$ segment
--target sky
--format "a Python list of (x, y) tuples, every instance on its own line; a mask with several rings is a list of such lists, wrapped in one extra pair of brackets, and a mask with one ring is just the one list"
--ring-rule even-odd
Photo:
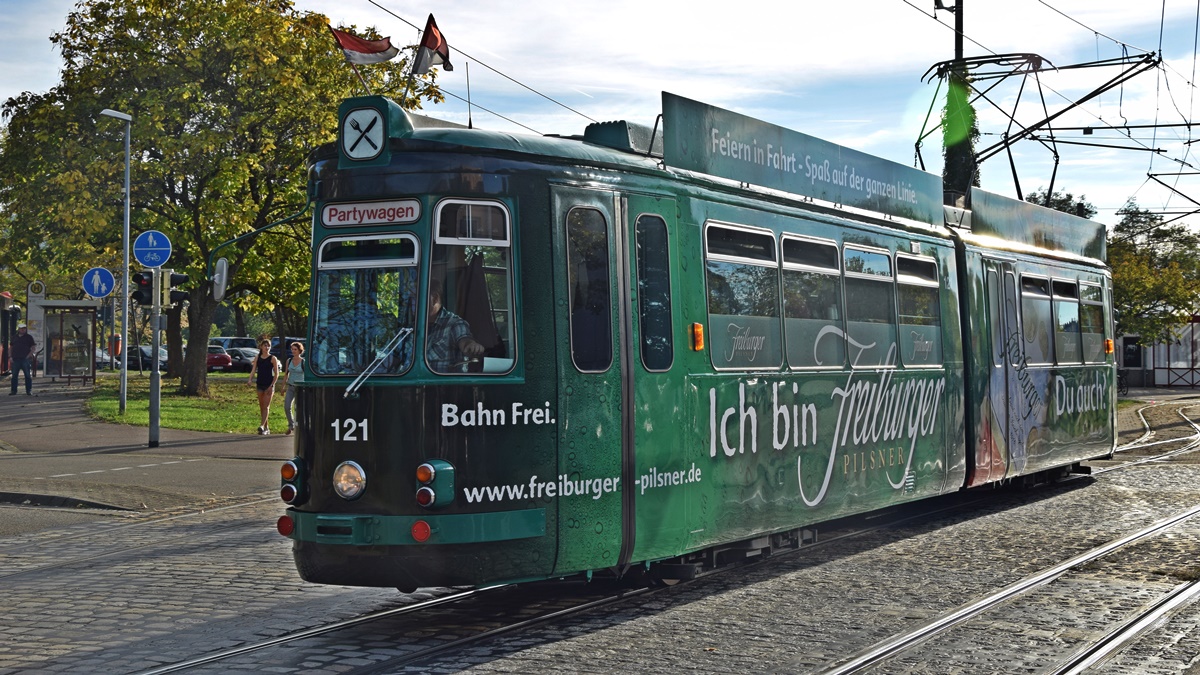
[[(954, 15), (933, 9), (934, 0), (858, 0), (847, 4), (806, 0), (745, 0), (717, 3), (710, 0), (455, 0), (438, 3), (396, 0), (293, 0), (297, 9), (325, 14), (335, 26), (372, 26), (399, 46), (414, 45), (430, 11), (449, 43), (454, 71), (439, 75), (447, 102), (424, 108), (425, 114), (480, 127), (522, 133), (579, 134), (590, 121), (627, 120), (653, 126), (665, 90), (906, 165), (916, 165), (916, 142), (936, 124), (945, 89), (924, 76), (933, 64), (954, 58)], [(1200, 157), (1191, 156), (1187, 127), (1114, 131), (1099, 127), (1185, 123), (1196, 117), (1195, 58), (1200, 0), (956, 0), (963, 8), (965, 57), (1033, 52), (1057, 68), (1032, 78), (1011, 78), (996, 84), (977, 105), (982, 149), (1001, 141), (1016, 103), (1015, 129), (1033, 123), (1056, 112), (1121, 74), (1120, 66), (1065, 70), (1065, 66), (1150, 52), (1162, 53), (1164, 65), (1136, 76), (1056, 120), (1055, 127), (1094, 127), (1090, 136), (1078, 129), (1057, 131), (1059, 161), (1054, 187), (1084, 197), (1100, 210), (1094, 219), (1111, 225), (1128, 199), (1170, 218), (1200, 205)], [(58, 84), (62, 63), (48, 38), (64, 26), (72, 0), (0, 1), (0, 102), (25, 91), (44, 92)], [(982, 188), (1011, 197), (1049, 186), (1054, 169), (1054, 149), (1026, 139), (1012, 145), (1012, 165), (1003, 151), (981, 165)], [(924, 140), (919, 154), (927, 171), (941, 172), (941, 136), (935, 132)], [(1121, 144), (1134, 150), (1066, 143)], [(1184, 220), (1200, 226), (1200, 215)]]

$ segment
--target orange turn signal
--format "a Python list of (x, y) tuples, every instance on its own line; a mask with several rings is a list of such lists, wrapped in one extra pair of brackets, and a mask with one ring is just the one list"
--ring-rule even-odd
[(1111, 339), (1105, 339), (1105, 354), (1113, 354), (1115, 350), (1114, 345), (1114, 341)]
[(428, 484), (434, 479), (436, 472), (433, 466), (428, 463), (424, 463), (417, 467), (416, 474), (417, 481), (422, 484)]
[(693, 351), (703, 351), (705, 347), (704, 329), (702, 323), (693, 323), (690, 325), (691, 343), (691, 347)]
[(287, 461), (282, 465), (280, 470), (282, 479), (285, 481), (291, 481), (295, 479), (298, 474), (298, 468), (293, 461)]

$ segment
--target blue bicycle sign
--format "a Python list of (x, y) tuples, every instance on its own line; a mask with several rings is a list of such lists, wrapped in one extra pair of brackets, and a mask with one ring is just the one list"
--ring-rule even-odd
[(135, 240), (133, 250), (136, 260), (145, 267), (154, 268), (160, 267), (168, 261), (172, 251), (172, 246), (168, 238), (161, 232), (153, 230), (141, 233)]

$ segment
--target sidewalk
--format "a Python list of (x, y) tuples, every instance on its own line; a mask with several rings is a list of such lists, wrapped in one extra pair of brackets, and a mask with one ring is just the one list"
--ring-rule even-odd
[(14, 397), (0, 390), (0, 502), (85, 507), (110, 507), (136, 510), (169, 508), (200, 501), (267, 493), (279, 489), (278, 464), (294, 456), (294, 437), (280, 435), (262, 436), (189, 431), (160, 428), (158, 447), (149, 448), (149, 428), (101, 422), (90, 419), (83, 408), (92, 386), (35, 377), (32, 396), (24, 395), (23, 384)]
[(32, 396), (25, 396), (22, 381), (17, 396), (8, 396), (8, 391), (0, 391), (0, 452), (16, 450), (25, 453), (115, 452), (140, 449), (176, 453), (248, 459), (275, 459), (280, 457), (281, 448), (287, 448), (286, 460), (291, 457), (292, 438), (285, 436), (260, 436), (177, 430), (160, 427), (159, 448), (149, 449), (149, 428), (95, 421), (88, 417), (84, 409), (84, 404), (93, 387), (76, 382), (68, 386), (65, 381), (52, 382), (50, 377), (39, 377), (34, 380)]

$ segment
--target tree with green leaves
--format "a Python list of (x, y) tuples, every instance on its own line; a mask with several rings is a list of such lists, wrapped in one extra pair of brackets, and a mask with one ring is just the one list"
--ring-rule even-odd
[(1087, 219), (1094, 217), (1097, 212), (1095, 206), (1088, 202), (1085, 195), (1080, 195), (1077, 199), (1072, 193), (1057, 190), (1050, 194), (1047, 188), (1041, 187), (1026, 195), (1025, 201)]
[[(173, 364), (182, 361), (181, 386), (185, 393), (207, 394), (205, 348), (216, 304), (211, 298), (207, 261), (216, 247), (282, 220), (282, 225), (244, 238), (220, 251), (230, 262), (229, 298), (248, 309), (273, 311), (279, 319), (301, 323), (307, 310), (310, 258), (305, 159), (310, 150), (335, 138), (337, 105), (343, 98), (365, 93), (334, 41), (325, 16), (296, 10), (290, 0), (92, 0), (80, 3), (68, 16), (65, 28), (51, 38), (64, 57), (61, 83), (45, 94), (25, 93), (4, 103), (1, 116), (9, 123), (0, 143), (0, 208), (6, 240), (0, 268), (70, 276), (97, 264), (120, 269), (124, 163), (122, 124), (98, 114), (107, 107), (132, 115), (132, 235), (152, 229), (166, 233), (174, 247), (167, 266), (191, 276), (187, 318), (193, 348), (180, 360), (181, 309), (168, 312), (168, 338)], [(407, 57), (359, 70), (374, 93), (389, 96), (408, 109), (419, 108), (421, 99), (439, 101), (434, 72), (409, 86)], [(365, 37), (377, 38), (375, 31), (346, 28)], [(276, 330), (295, 330), (295, 322)]]
[(1164, 224), (1161, 216), (1139, 207), (1132, 198), (1116, 213), (1122, 218), (1110, 234), (1108, 249), (1109, 263), (1113, 272), (1114, 306), (1118, 311), (1117, 335), (1139, 335), (1145, 344), (1172, 339), (1172, 330), (1187, 322), (1200, 304), (1200, 236), (1184, 224)]

